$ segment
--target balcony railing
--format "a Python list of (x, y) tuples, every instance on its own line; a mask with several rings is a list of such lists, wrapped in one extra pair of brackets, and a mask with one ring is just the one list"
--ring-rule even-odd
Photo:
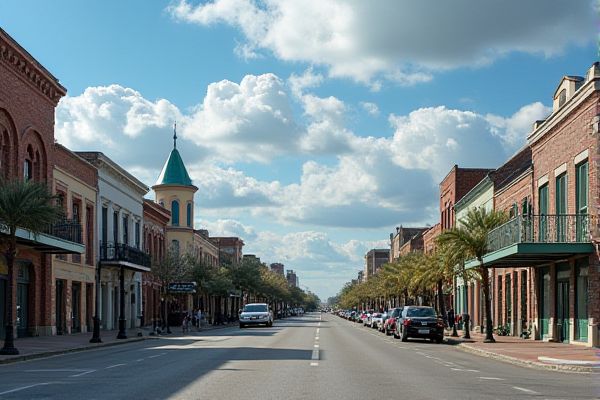
[(81, 244), (83, 243), (82, 232), (82, 227), (80, 223), (76, 220), (66, 219), (62, 219), (48, 226), (41, 232), (55, 237), (72, 242)]
[(590, 216), (586, 214), (578, 214), (572, 215), (562, 214), (560, 215), (540, 215), (518, 216), (491, 231), (488, 235), (488, 253), (496, 251), (518, 243), (588, 243), (591, 241), (590, 236)]
[(116, 262), (120, 261), (143, 266), (149, 268), (151, 267), (151, 256), (140, 249), (122, 243), (106, 242), (107, 243), (100, 242), (100, 261), (111, 261)]

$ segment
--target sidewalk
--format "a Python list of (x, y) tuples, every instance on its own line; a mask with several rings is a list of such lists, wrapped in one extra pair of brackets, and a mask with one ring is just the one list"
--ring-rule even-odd
[[(46, 336), (19, 338), (15, 340), (15, 346), (21, 354), (12, 356), (6, 355), (0, 355), (0, 364), (16, 362), (30, 359), (46, 357), (71, 352), (90, 350), (95, 348), (111, 346), (167, 336), (176, 336), (183, 335), (181, 327), (171, 327), (171, 335), (150, 335), (151, 328), (131, 329), (127, 331), (128, 339), (117, 339), (117, 330), (106, 331), (104, 330), (100, 332), (102, 343), (88, 343), (93, 334), (89, 332), (66, 335)], [(226, 328), (237, 324), (233, 324), (214, 326), (203, 326), (199, 332), (194, 327), (189, 334), (199, 333), (216, 329)], [(4, 342), (0, 339), (0, 349)], [(137, 336), (140, 331), (143, 336)]]
[(463, 350), (479, 355), (533, 368), (577, 372), (600, 372), (600, 349), (571, 344), (567, 344), (527, 339), (510, 336), (494, 336), (496, 343), (483, 343), (484, 335), (472, 332), (471, 339), (462, 339), (463, 331), (458, 331), (459, 338), (450, 337), (447, 330), (446, 335), (448, 343), (456, 345)]

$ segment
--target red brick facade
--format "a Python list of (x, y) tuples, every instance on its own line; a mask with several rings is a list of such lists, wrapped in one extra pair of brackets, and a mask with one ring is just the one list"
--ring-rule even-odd
[[(0, 173), (4, 178), (23, 179), (25, 174), (37, 181), (51, 183), (55, 159), (53, 148), (54, 140), (54, 118), (56, 105), (66, 91), (51, 74), (5, 32), (0, 28)], [(20, 272), (19, 282), (27, 287), (28, 314), (26, 324), (18, 331), (19, 335), (43, 335), (52, 333), (51, 268), (50, 256), (30, 250), (20, 250), (17, 262), (22, 270), (15, 273), (15, 283)], [(17, 292), (13, 291), (13, 304), (17, 305)], [(5, 277), (2, 272), (0, 267), (0, 278)]]

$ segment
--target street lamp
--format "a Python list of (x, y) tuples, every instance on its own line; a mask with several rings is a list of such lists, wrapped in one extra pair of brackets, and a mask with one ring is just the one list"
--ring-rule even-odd
[(101, 343), (102, 341), (100, 335), (100, 318), (99, 314), (100, 304), (101, 277), (101, 264), (99, 260), (97, 263), (96, 290), (95, 295), (95, 314), (93, 320), (93, 335), (91, 339), (90, 338), (90, 343)]

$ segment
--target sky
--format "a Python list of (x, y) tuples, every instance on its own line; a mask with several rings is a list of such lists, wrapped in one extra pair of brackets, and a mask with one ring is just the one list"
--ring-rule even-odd
[(389, 248), (389, 235), (398, 226), (423, 226), (438, 223), (439, 183), (455, 163), (463, 167), (497, 168), (525, 144), (533, 122), (550, 114), (553, 94), (563, 75), (583, 75), (598, 58), (598, 0), (488, 0), (421, 1), (395, 0), (260, 0), (152, 0), (84, 2), (77, 0), (1, 0), (0, 25), (62, 82), (69, 92), (56, 107), (55, 139), (73, 150), (102, 151), (148, 185), (154, 184), (172, 146), (172, 125), (177, 120), (180, 151), (196, 187), (196, 227), (209, 229), (211, 236), (235, 235), (245, 239), (244, 254), (255, 254), (267, 263), (280, 262), (297, 272), (301, 284), (324, 299), (334, 294), (364, 266), (364, 254), (371, 248)]

